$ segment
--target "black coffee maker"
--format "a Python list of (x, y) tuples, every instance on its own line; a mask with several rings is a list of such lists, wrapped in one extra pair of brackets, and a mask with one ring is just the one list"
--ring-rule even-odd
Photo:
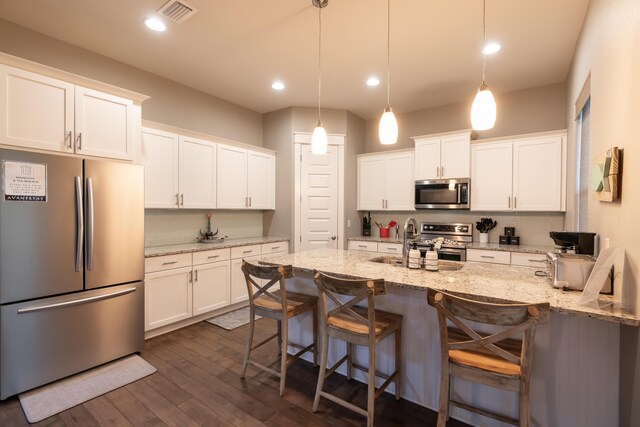
[(567, 253), (585, 254), (593, 256), (598, 255), (595, 253), (596, 249), (596, 233), (586, 232), (552, 232), (549, 233), (555, 244), (559, 246), (560, 252)]

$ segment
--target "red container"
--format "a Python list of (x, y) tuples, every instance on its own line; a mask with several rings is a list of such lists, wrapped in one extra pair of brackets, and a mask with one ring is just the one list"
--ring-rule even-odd
[(389, 227), (383, 227), (381, 228), (380, 229), (380, 237), (383, 238), (388, 238), (389, 236)]

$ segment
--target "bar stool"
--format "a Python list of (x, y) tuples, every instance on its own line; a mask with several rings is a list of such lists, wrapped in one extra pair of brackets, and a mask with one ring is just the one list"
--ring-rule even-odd
[[(317, 366), (317, 297), (286, 291), (285, 279), (293, 277), (291, 265), (271, 266), (254, 265), (243, 260), (241, 268), (245, 276), (248, 290), (250, 313), (250, 320), (249, 329), (242, 368), (240, 377), (244, 379), (248, 363), (280, 378), (280, 397), (284, 392), (286, 379), (287, 367), (305, 353), (313, 350), (314, 366)], [(313, 321), (313, 343), (305, 347), (297, 344), (288, 342), (288, 319), (312, 311)], [(275, 370), (250, 358), (251, 351), (278, 337), (278, 344), (280, 360), (280, 371)], [(256, 315), (276, 320), (279, 324), (277, 333), (255, 345), (253, 343), (255, 320)], [(288, 355), (288, 345), (300, 349), (295, 355)], [(268, 290), (278, 282), (280, 286), (280, 290), (270, 291)], [(262, 280), (269, 281), (263, 285)]]
[[(441, 348), (441, 375), (439, 409), (437, 427), (445, 427), (449, 414), (449, 404), (454, 405), (464, 409), (514, 425), (530, 426), (530, 413), (529, 390), (536, 325), (549, 322), (549, 303), (529, 304), (495, 304), (473, 301), (428, 288), (428, 303), (438, 311)], [(451, 399), (450, 392), (450, 380), (451, 376), (519, 393), (519, 420)], [(477, 332), (466, 324), (462, 319), (489, 325), (496, 325), (503, 328), (499, 331), (491, 334)], [(515, 334), (522, 334), (522, 340), (508, 338)], [(447, 320), (451, 322), (458, 328), (448, 326)]]
[[(313, 407), (313, 412), (317, 411), (320, 397), (324, 397), (357, 413), (367, 417), (367, 426), (372, 426), (374, 418), (374, 399), (381, 395), (392, 381), (395, 385), (395, 398), (400, 399), (401, 355), (401, 333), (402, 315), (375, 310), (375, 296), (386, 294), (384, 279), (370, 280), (350, 280), (330, 276), (314, 270), (314, 281), (319, 291), (319, 301), (321, 320), (321, 352), (320, 369)], [(322, 390), (324, 380), (346, 361), (347, 363), (347, 379), (351, 379), (353, 367), (368, 374), (368, 389), (366, 410)], [(390, 376), (375, 371), (376, 346), (381, 340), (395, 333), (395, 371)], [(327, 371), (328, 340), (330, 336), (347, 342), (347, 354)], [(368, 368), (358, 365), (353, 359), (354, 345), (367, 346), (369, 350), (368, 355)], [(379, 389), (375, 389), (376, 375), (386, 380)], [(336, 295), (353, 296), (348, 302), (342, 303)], [(335, 304), (335, 308), (328, 310), (327, 297)], [(354, 305), (365, 300), (368, 307), (358, 307)]]

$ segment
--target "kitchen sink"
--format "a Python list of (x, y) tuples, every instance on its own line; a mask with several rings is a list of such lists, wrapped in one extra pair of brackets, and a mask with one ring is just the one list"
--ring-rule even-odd
[[(379, 256), (368, 260), (371, 262), (391, 265), (401, 267), (402, 265), (402, 258), (393, 256)], [(459, 262), (455, 262), (440, 260), (439, 263), (439, 270), (444, 271), (458, 271), (464, 267), (464, 263)]]

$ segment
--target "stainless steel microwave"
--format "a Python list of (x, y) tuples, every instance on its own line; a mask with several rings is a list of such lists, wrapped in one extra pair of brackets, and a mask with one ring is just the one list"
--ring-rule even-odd
[(415, 209), (469, 209), (470, 205), (470, 180), (466, 178), (461, 179), (451, 179), (423, 180), (415, 182)]

